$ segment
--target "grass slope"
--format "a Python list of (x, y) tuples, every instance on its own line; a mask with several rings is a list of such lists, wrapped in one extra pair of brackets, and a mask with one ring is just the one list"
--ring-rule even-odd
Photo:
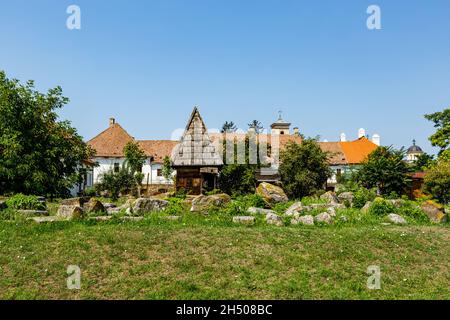
[[(450, 277), (449, 256), (450, 228), (443, 226), (415, 226), (399, 227), (378, 225), (310, 227), (276, 227), (259, 225), (252, 227), (162, 221), (155, 219), (142, 222), (111, 223), (65, 222), (43, 225), (0, 222), (0, 298), (5, 299), (450, 299)], [(81, 290), (68, 290), (66, 286), (67, 265), (79, 265), (82, 273)], [(381, 269), (381, 290), (370, 290), (366, 288), (367, 276), (366, 271), (369, 265), (379, 265)]]

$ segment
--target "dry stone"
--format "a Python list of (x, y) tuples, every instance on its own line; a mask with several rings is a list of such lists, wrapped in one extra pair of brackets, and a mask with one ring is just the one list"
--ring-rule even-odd
[(278, 203), (284, 203), (288, 201), (288, 197), (287, 196), (282, 188), (265, 182), (263, 182), (258, 186), (256, 190), (256, 194), (257, 194), (263, 198), (267, 205), (272, 206)]

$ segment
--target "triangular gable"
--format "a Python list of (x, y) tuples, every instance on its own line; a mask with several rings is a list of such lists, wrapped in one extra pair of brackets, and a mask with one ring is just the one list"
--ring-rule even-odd
[(208, 134), (206, 126), (201, 116), (197, 107), (195, 107), (192, 112), (180, 142), (172, 154), (172, 163), (174, 167), (181, 166), (219, 166), (223, 165), (223, 161), (217, 146), (213, 144)]

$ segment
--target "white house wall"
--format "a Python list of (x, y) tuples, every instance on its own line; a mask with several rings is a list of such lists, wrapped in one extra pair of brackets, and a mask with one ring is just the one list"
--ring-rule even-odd
[[(142, 180), (143, 185), (150, 184), (174, 184), (172, 179), (167, 180), (163, 177), (158, 175), (158, 169), (162, 169), (163, 165), (158, 163), (150, 163), (148, 159), (147, 159), (143, 166), (142, 171), (144, 175), (143, 182)], [(125, 158), (95, 158), (94, 161), (99, 164), (94, 169), (94, 183), (100, 183), (102, 174), (109, 171), (113, 169), (115, 163), (118, 163), (121, 168), (124, 162), (125, 162)]]

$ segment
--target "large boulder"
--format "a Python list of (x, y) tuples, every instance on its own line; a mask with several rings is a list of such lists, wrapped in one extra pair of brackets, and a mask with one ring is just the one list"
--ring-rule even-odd
[(322, 223), (331, 224), (332, 222), (332, 218), (330, 214), (326, 212), (323, 212), (315, 217), (314, 221), (318, 223)]
[(145, 214), (146, 213), (153, 212), (157, 212), (165, 210), (168, 206), (169, 202), (165, 200), (153, 198), (139, 198), (134, 201), (134, 202), (132, 206), (127, 209), (127, 213), (131, 215), (137, 216), (141, 216)]
[(388, 200), (388, 201), (397, 208), (401, 208), (405, 203), (406, 202), (402, 199), (392, 199)]
[(60, 204), (63, 205), (74, 206), (83, 207), (85, 203), (86, 203), (91, 199), (88, 197), (77, 197), (73, 198), (63, 199)]
[(314, 225), (314, 217), (311, 215), (304, 215), (306, 216), (302, 216), (296, 217), (291, 220), (291, 224), (295, 225), (299, 224), (308, 225)]
[(429, 201), (427, 201), (422, 204), (420, 208), (426, 213), (430, 220), (431, 221), (435, 223), (444, 223), (446, 222), (448, 218), (448, 214), (446, 213), (445, 212), (443, 207), (436, 203)]
[(84, 214), (84, 212), (82, 208), (78, 206), (72, 205), (60, 205), (57, 212), (57, 217), (61, 219), (70, 220), (74, 220), (83, 218)]
[(256, 190), (256, 194), (262, 197), (268, 206), (272, 206), (278, 203), (284, 203), (288, 201), (288, 197), (287, 196), (281, 187), (276, 186), (265, 182), (263, 182), (258, 186)]
[(265, 219), (267, 224), (279, 226), (283, 226), (284, 225), (283, 221), (281, 217), (275, 214), (271, 213), (270, 213), (268, 214), (267, 214)]
[(241, 224), (250, 225), (255, 223), (255, 217), (251, 216), (236, 216), (234, 217), (233, 218), (233, 222), (239, 224)]
[(191, 212), (198, 212), (207, 213), (209, 209), (214, 208), (219, 208), (223, 207), (231, 201), (231, 197), (229, 195), (225, 194), (217, 194), (213, 195), (208, 195), (210, 196), (202, 195), (198, 196), (192, 200), (191, 207)]
[(285, 215), (288, 216), (292, 216), (296, 214), (298, 214), (304, 210), (304, 208), (301, 202), (296, 202), (293, 204), (286, 210)]
[(96, 212), (100, 213), (105, 213), (106, 211), (105, 207), (104, 206), (99, 200), (92, 198), (90, 200), (83, 205), (83, 208), (86, 213), (92, 213)]
[(339, 203), (339, 202), (338, 198), (334, 192), (328, 191), (320, 196), (320, 199), (328, 201), (326, 202), (328, 203)]
[(407, 222), (404, 218), (399, 215), (395, 214), (389, 214), (387, 217), (387, 219), (391, 222), (395, 224), (407, 224)]
[(338, 195), (339, 202), (343, 204), (344, 204), (348, 203), (351, 207), (353, 203), (354, 196), (353, 192), (343, 192)]
[(268, 209), (259, 208), (255, 207), (251, 207), (247, 209), (247, 213), (254, 215), (261, 214), (265, 215), (270, 214), (276, 214), (275, 211)]

